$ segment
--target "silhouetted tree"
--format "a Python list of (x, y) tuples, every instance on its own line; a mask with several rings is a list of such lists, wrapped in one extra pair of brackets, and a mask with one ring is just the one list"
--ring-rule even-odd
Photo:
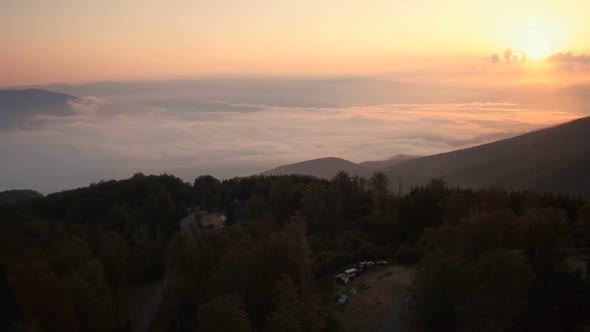
[(251, 330), (247, 313), (245, 310), (245, 306), (238, 296), (224, 295), (214, 300), (201, 305), (198, 311), (198, 319), (199, 317), (197, 331), (226, 332), (244, 331), (246, 332)]

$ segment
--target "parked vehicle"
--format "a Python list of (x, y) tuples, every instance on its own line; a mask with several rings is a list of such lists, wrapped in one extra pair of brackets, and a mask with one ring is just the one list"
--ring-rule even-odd
[(338, 306), (344, 305), (347, 301), (348, 297), (346, 294), (342, 294), (337, 303), (337, 307)]
[(347, 274), (343, 273), (334, 277), (333, 280), (334, 284), (346, 284), (350, 281), (350, 277)]
[(353, 266), (358, 270), (357, 273), (358, 274), (359, 274), (365, 270), (366, 268), (366, 262), (359, 262), (361, 263), (357, 263)]
[(344, 271), (344, 272), (349, 278), (353, 278), (357, 276), (359, 272), (356, 268), (353, 268), (349, 269)]

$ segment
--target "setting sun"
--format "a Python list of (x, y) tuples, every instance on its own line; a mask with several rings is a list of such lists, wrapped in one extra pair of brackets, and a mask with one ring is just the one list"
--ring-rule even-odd
[(508, 32), (509, 36), (509, 41), (513, 48), (518, 49), (529, 58), (536, 60), (546, 57), (558, 51), (561, 40), (561, 32), (559, 26), (553, 21), (546, 19), (524, 19), (516, 22), (511, 26)]

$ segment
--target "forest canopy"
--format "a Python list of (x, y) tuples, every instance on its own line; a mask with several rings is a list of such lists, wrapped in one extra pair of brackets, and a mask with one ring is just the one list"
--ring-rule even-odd
[[(149, 176), (138, 174), (127, 180), (101, 182), (82, 188), (0, 206), (0, 290), (3, 295), (0, 329), (10, 331), (125, 331), (130, 330), (183, 331), (339, 331), (343, 323), (334, 317), (336, 295), (330, 278), (358, 261), (383, 260), (416, 267), (415, 281), (409, 289), (407, 328), (419, 331), (580, 331), (590, 323), (590, 287), (583, 274), (567, 267), (572, 250), (582, 250), (590, 245), (590, 208), (585, 200), (565, 194), (544, 194), (497, 189), (473, 190), (448, 187), (441, 178), (401, 195), (390, 191), (389, 178), (379, 171), (368, 179), (340, 172), (330, 181), (304, 176), (259, 176), (221, 180), (201, 175), (191, 185), (171, 175)], [(131, 291), (147, 283), (157, 285), (158, 306), (139, 320), (128, 303)], [(180, 222), (191, 216), (198, 220), (204, 212), (225, 216), (225, 228), (202, 227), (192, 236), (186, 236)]]

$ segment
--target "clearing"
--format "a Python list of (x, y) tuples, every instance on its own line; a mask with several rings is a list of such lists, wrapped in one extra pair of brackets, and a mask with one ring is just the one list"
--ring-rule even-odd
[[(349, 295), (347, 303), (336, 309), (336, 315), (344, 327), (344, 331), (400, 331), (402, 309), (405, 301), (405, 291), (413, 281), (415, 270), (411, 267), (392, 265), (377, 266), (362, 273), (346, 285), (336, 285), (334, 305), (338, 297), (343, 294)], [(357, 289), (357, 295), (350, 296), (352, 287)]]

